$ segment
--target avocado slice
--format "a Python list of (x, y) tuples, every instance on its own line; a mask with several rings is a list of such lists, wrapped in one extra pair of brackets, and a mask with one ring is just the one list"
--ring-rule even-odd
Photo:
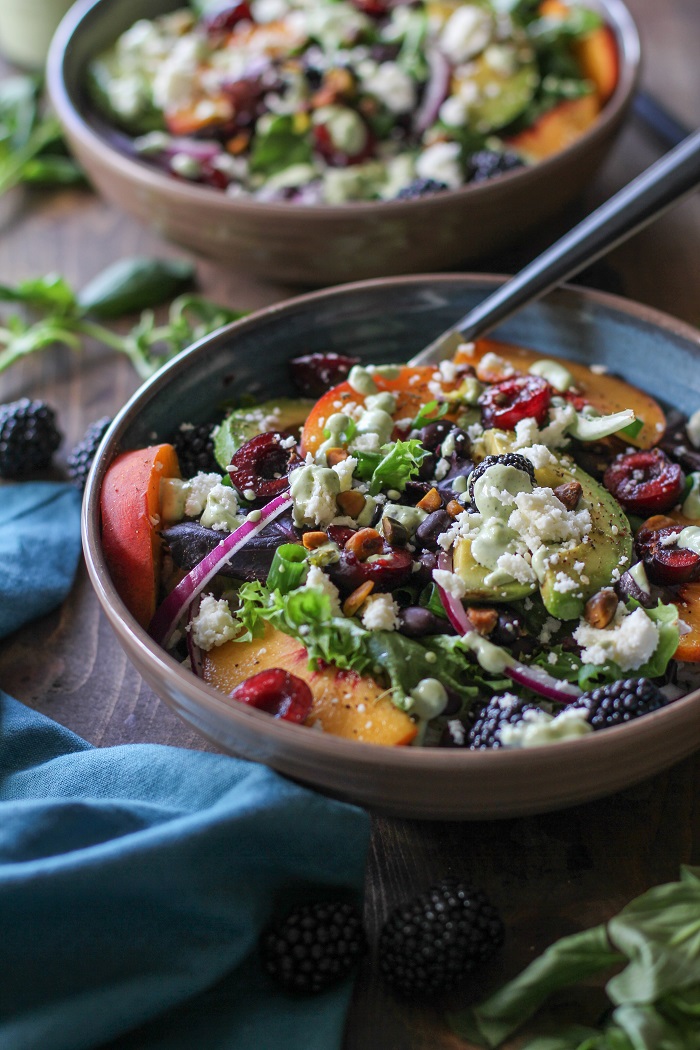
[(227, 416), (218, 428), (214, 437), (214, 454), (217, 462), (224, 471), (231, 462), (233, 454), (244, 444), (257, 435), (270, 430), (283, 430), (295, 432), (301, 428), (315, 403), (312, 399), (279, 398), (261, 403), (255, 406), (236, 409)]
[[(588, 507), (592, 526), (586, 542), (559, 554), (556, 564), (548, 567), (540, 581), (540, 591), (544, 605), (551, 615), (561, 620), (575, 619), (583, 614), (586, 601), (602, 588), (610, 585), (611, 575), (616, 568), (621, 575), (631, 563), (633, 543), (629, 521), (614, 497), (599, 483), (570, 460), (556, 462), (535, 471), (538, 485), (553, 488), (571, 481), (578, 481), (583, 489), (579, 507)], [(572, 581), (571, 589), (562, 589), (562, 574)], [(555, 552), (559, 545), (552, 545), (547, 554)], [(583, 569), (578, 570), (574, 567), (583, 562)]]
[[(556, 456), (556, 461), (535, 470), (537, 486), (553, 488), (577, 480), (583, 489), (579, 507), (589, 509), (592, 528), (586, 540), (570, 550), (561, 551), (559, 543), (546, 545), (533, 558), (533, 568), (542, 567), (538, 575), (540, 592), (544, 606), (551, 615), (561, 620), (577, 619), (582, 615), (587, 599), (604, 587), (609, 586), (613, 570), (617, 569), (621, 575), (630, 564), (633, 546), (630, 524), (622, 509), (611, 494), (570, 459)], [(535, 585), (521, 584), (516, 581), (495, 587), (486, 585), (484, 581), (490, 570), (478, 564), (471, 553), (471, 539), (462, 537), (455, 546), (453, 556), (454, 569), (467, 585), (467, 600), (501, 602), (517, 600), (536, 589)], [(491, 430), (485, 432), (480, 441), (479, 453), (498, 455), (512, 450), (513, 435), (503, 431)], [(557, 553), (556, 563), (543, 567), (543, 560)]]

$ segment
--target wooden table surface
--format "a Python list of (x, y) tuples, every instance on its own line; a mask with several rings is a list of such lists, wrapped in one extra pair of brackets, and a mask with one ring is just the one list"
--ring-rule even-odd
[[(700, 763), (696, 757), (611, 799), (544, 816), (496, 822), (424, 823), (375, 817), (366, 885), (366, 920), (372, 933), (392, 905), (447, 874), (459, 874), (485, 888), (505, 916), (508, 932), (505, 951), (483, 977), (499, 981), (513, 973), (560, 934), (605, 920), (635, 895), (654, 884), (676, 877), (681, 863), (700, 863)], [(82, 570), (62, 610), (20, 631), (0, 645), (0, 682), (5, 690), (100, 746), (132, 742), (160, 742), (195, 748), (206, 746), (144, 684), (123, 656)], [(43, 194), (15, 191), (0, 200), (0, 281), (7, 282), (59, 270), (78, 287), (105, 265), (125, 255), (184, 255), (86, 190)], [(589, 279), (690, 322), (700, 323), (700, 201), (696, 195), (613, 253)], [(80, 355), (56, 349), (25, 362), (0, 377), (0, 402), (26, 396), (47, 398), (57, 408), (65, 438), (57, 466), (91, 420), (116, 411), (138, 384), (127, 360), (94, 345)], [(688, 125), (694, 127), (700, 95), (700, 5), (697, 0), (627, 0), (641, 30), (645, 56), (642, 84)], [(400, 1005), (384, 993), (370, 961), (359, 975), (346, 1035), (346, 1049), (433, 1050), (466, 1046), (448, 1032), (439, 1010)], [(632, 119), (588, 196), (513, 254), (483, 263), (484, 271), (506, 272), (526, 260), (656, 158), (662, 149), (648, 130)], [(225, 304), (250, 310), (294, 294), (294, 289), (264, 284), (199, 260), (198, 274), (202, 292)]]

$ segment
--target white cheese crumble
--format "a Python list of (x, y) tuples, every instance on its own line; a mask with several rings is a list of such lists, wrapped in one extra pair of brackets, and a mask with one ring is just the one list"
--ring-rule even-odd
[(208, 493), (205, 507), (200, 520), (200, 525), (219, 531), (233, 532), (242, 522), (238, 514), (239, 509), (237, 495), (233, 488), (216, 483)]
[(398, 606), (390, 594), (370, 595), (365, 604), (361, 617), (363, 626), (368, 630), (381, 630), (392, 631), (399, 628)]
[(442, 31), (440, 39), (441, 49), (453, 63), (458, 64), (468, 61), (484, 49), (491, 39), (493, 23), (490, 13), (484, 8), (474, 5), (466, 4), (457, 8), (448, 19)]
[(200, 472), (188, 481), (188, 491), (185, 503), (185, 514), (190, 517), (198, 517), (202, 512), (210, 492), (217, 486), (221, 484), (222, 477), (215, 473), (206, 473)]
[(616, 663), (623, 671), (636, 670), (648, 661), (656, 650), (660, 635), (658, 626), (649, 618), (641, 607), (628, 614), (623, 603), (619, 603), (616, 614), (611, 624), (605, 628), (594, 628), (582, 619), (573, 634), (574, 639), (582, 648), (581, 658), (586, 663), (602, 665), (609, 661)]
[(223, 644), (236, 636), (240, 629), (240, 624), (234, 619), (227, 601), (223, 599), (216, 599), (211, 593), (202, 598), (198, 614), (191, 621), (187, 629), (191, 631), (193, 641), (200, 649), (208, 651)]
[(317, 566), (312, 564), (309, 569), (307, 577), (304, 586), (306, 588), (322, 592), (330, 599), (332, 616), (341, 615), (341, 606), (339, 596), (339, 591), (326, 574)]
[(545, 444), (535, 444), (521, 449), (521, 454), (531, 463), (536, 470), (541, 469), (549, 465), (553, 465), (557, 464), (558, 460), (550, 451)]
[(569, 540), (577, 544), (591, 531), (592, 526), (590, 513), (588, 509), (569, 511), (555, 495), (551, 488), (541, 487), (529, 492), (519, 492), (514, 497), (516, 508), (511, 514), (508, 520), (508, 526), (520, 535), (530, 551), (535, 552), (543, 545), (549, 543), (561, 543)]
[(461, 146), (456, 142), (438, 142), (429, 146), (419, 154), (416, 160), (416, 173), (419, 178), (432, 179), (445, 184), (450, 188), (457, 188), (464, 182), (460, 162)]
[(396, 114), (410, 113), (416, 105), (416, 90), (414, 80), (395, 62), (388, 61), (380, 64), (376, 69), (367, 76), (362, 76), (362, 87), (369, 93), (374, 95), (383, 102), (389, 111)]
[(577, 416), (575, 409), (570, 403), (550, 410), (550, 423), (540, 430), (534, 417), (528, 417), (516, 423), (515, 432), (516, 438), (512, 448), (516, 450), (529, 446), (541, 444), (549, 448), (559, 448), (567, 444), (566, 430), (576, 422)]
[(432, 577), (435, 583), (453, 597), (460, 601), (465, 595), (467, 590), (466, 585), (459, 575), (448, 570), (438, 569), (434, 569), (432, 573)]
[(691, 444), (696, 448), (700, 448), (700, 409), (697, 409), (690, 417), (686, 425), (686, 431)]
[(340, 493), (349, 490), (352, 486), (352, 476), (358, 461), (355, 457), (348, 456), (346, 459), (334, 464), (332, 468), (338, 476), (340, 484)]

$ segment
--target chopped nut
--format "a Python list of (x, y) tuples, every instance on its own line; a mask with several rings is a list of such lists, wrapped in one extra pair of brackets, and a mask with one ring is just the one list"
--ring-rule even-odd
[(571, 511), (575, 509), (579, 502), (582, 494), (582, 486), (578, 481), (575, 480), (561, 484), (553, 490), (554, 494), (566, 508), (567, 510)]
[(587, 623), (596, 628), (604, 628), (610, 623), (615, 615), (619, 599), (613, 588), (603, 588), (589, 599), (586, 603), (584, 611), (584, 617)]
[(468, 607), (466, 611), (468, 618), (478, 632), (482, 635), (488, 635), (493, 631), (498, 622), (498, 614), (497, 610), (491, 607)]
[(370, 528), (362, 528), (351, 536), (347, 541), (345, 545), (345, 549), (351, 551), (357, 556), (358, 560), (363, 561), (374, 555), (381, 553), (384, 548), (384, 539), (377, 530)]
[(302, 539), (303, 546), (308, 550), (314, 550), (322, 546), (329, 541), (326, 533), (322, 531), (311, 531), (303, 534)]
[(356, 92), (355, 80), (351, 72), (344, 68), (335, 68), (327, 71), (323, 79), (322, 86), (312, 95), (311, 106), (315, 109), (335, 104), (344, 99), (352, 97)]
[(356, 519), (363, 509), (366, 502), (365, 496), (357, 490), (350, 489), (346, 491), (339, 493), (336, 498), (336, 502), (344, 514)]
[(676, 525), (679, 523), (668, 515), (658, 514), (650, 517), (643, 522), (640, 529), (645, 529), (651, 531), (657, 531), (661, 529)]
[(345, 616), (349, 617), (354, 615), (364, 603), (374, 588), (374, 581), (366, 581), (353, 591), (343, 603), (342, 610)]
[(251, 135), (249, 131), (242, 130), (234, 136), (226, 141), (226, 151), (235, 156), (243, 153), (247, 149), (250, 142)]
[(450, 500), (446, 507), (447, 512), (449, 513), (451, 517), (455, 518), (464, 512), (465, 507), (456, 500)]
[(409, 532), (405, 525), (396, 519), (389, 516), (383, 518), (382, 526), (385, 538), (392, 547), (405, 547), (409, 538)]
[(332, 467), (338, 463), (347, 459), (348, 457), (348, 452), (342, 448), (339, 447), (326, 450), (326, 461), (328, 466)]
[(429, 514), (441, 508), (442, 506), (442, 499), (437, 489), (433, 486), (417, 504), (417, 507)]

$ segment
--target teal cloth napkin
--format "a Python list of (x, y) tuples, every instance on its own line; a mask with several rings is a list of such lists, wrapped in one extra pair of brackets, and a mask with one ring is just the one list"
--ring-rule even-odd
[(71, 484), (52, 482), (33, 482), (0, 486), (0, 638), (56, 608), (63, 600), (73, 581), (80, 552), (80, 493)]
[[(258, 960), (258, 937), (267, 924), (299, 903), (332, 898), (360, 898), (370, 829), (367, 813), (294, 784), (265, 767), (228, 757), (158, 745), (132, 745), (99, 749), (0, 691), (0, 1046), (5, 1050), (194, 1050), (333, 1050), (340, 1046), (351, 989), (350, 981), (308, 1000), (285, 994), (264, 974)], [(47, 578), (52, 597), (33, 606), (45, 612), (60, 599), (55, 577), (35, 559), (25, 563), (25, 588), (40, 590)], [(54, 537), (76, 528), (73, 499), (50, 501)], [(21, 529), (33, 515), (45, 521), (47, 490), (14, 501), (24, 508)], [(0, 551), (9, 550), (7, 516), (1, 518)], [(9, 574), (0, 559), (0, 593), (4, 601)], [(73, 572), (63, 572), (65, 592)]]

